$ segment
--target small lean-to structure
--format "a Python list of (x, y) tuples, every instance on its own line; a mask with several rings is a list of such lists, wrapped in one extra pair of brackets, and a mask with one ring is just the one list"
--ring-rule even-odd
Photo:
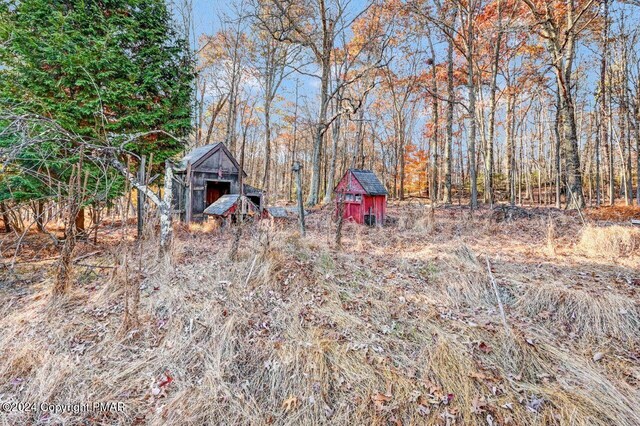
[(239, 194), (226, 194), (223, 195), (205, 209), (203, 213), (205, 215), (220, 219), (229, 219), (234, 222), (239, 217), (247, 218), (250, 217), (260, 217), (260, 208), (255, 204), (246, 196)]
[(349, 169), (341, 179), (337, 185), (334, 191), (336, 203), (336, 215), (337, 217), (342, 209), (344, 219), (352, 220), (360, 224), (366, 224), (371, 226), (384, 224), (386, 216), (386, 205), (388, 192), (373, 172), (369, 170)]

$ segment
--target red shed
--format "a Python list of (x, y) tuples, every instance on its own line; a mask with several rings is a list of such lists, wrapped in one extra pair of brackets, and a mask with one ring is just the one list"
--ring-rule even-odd
[(342, 178), (336, 187), (334, 191), (336, 195), (336, 215), (340, 214), (339, 213), (341, 197), (344, 197), (344, 213), (343, 217), (361, 224), (373, 225), (378, 224), (383, 224), (386, 216), (386, 199), (388, 194), (385, 188), (373, 172), (369, 170), (349, 169)]

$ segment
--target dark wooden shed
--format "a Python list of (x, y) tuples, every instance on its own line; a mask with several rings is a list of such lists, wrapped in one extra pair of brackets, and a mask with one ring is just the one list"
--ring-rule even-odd
[[(263, 198), (262, 191), (249, 185), (243, 185), (244, 191), (240, 191), (240, 166), (226, 146), (221, 142), (196, 148), (183, 157), (175, 169), (176, 184), (173, 185), (173, 212), (179, 214), (182, 220), (188, 223), (203, 221), (205, 209), (227, 194), (239, 194), (243, 192), (261, 211)], [(248, 175), (242, 170), (243, 179)]]
[(388, 192), (373, 172), (369, 170), (349, 169), (338, 183), (334, 191), (336, 200), (336, 217), (340, 211), (340, 203), (344, 201), (343, 212), (343, 218), (354, 221), (357, 223), (370, 225), (383, 224), (386, 216), (386, 204)]

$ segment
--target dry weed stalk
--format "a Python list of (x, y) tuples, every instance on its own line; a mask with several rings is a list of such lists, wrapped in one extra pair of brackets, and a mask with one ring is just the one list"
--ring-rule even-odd
[(342, 248), (342, 231), (344, 219), (345, 205), (345, 195), (342, 191), (337, 194), (338, 201), (338, 205), (336, 221), (335, 243), (337, 248), (340, 249)]
[(486, 258), (487, 269), (490, 280), (495, 294), (505, 332), (509, 336), (511, 333), (506, 317), (503, 304), (500, 295), (496, 281), (491, 270), (491, 265), (488, 256)]
[(79, 163), (72, 167), (72, 171), (69, 180), (67, 200), (65, 231), (65, 239), (63, 247), (61, 251), (55, 282), (51, 292), (54, 299), (67, 294), (72, 277), (72, 258), (76, 243), (77, 233), (76, 223), (86, 191), (88, 178), (88, 170), (84, 178), (84, 186), (82, 182), (82, 154), (81, 152)]
[(232, 226), (232, 232), (233, 238), (231, 246), (229, 253), (229, 261), (236, 261), (238, 258), (238, 252), (240, 244), (242, 238), (243, 228), (243, 223), (240, 222)]
[(556, 234), (555, 225), (553, 220), (550, 216), (547, 221), (547, 237), (546, 242), (548, 255), (552, 257), (556, 256)]

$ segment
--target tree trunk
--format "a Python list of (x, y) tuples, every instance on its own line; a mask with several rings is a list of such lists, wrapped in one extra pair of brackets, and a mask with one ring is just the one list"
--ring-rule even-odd
[[(576, 14), (576, 5), (574, 1), (566, 1), (566, 10), (562, 15), (565, 19), (564, 24), (559, 22), (554, 23), (552, 19), (548, 19), (549, 9), (542, 14), (532, 0), (524, 0), (524, 2), (540, 22), (540, 26), (543, 37), (547, 40), (548, 50), (552, 57), (560, 100), (558, 104), (562, 126), (562, 142), (565, 159), (565, 166), (567, 197), (567, 208), (584, 208), (584, 199), (582, 191), (582, 177), (578, 147), (577, 129), (571, 81), (578, 33), (577, 20), (584, 18), (584, 9)], [(588, 7), (591, 1), (583, 6)], [(544, 20), (545, 12), (547, 19)]]
[(433, 106), (434, 111), (433, 116), (434, 126), (432, 142), (432, 150), (431, 185), (430, 202), (431, 200), (432, 205), (438, 201), (439, 197), (438, 189), (439, 177), (438, 168), (439, 154), (438, 150), (439, 146), (439, 129), (437, 124), (439, 120), (438, 107), (438, 102), (434, 97)]
[(296, 177), (296, 190), (298, 209), (298, 218), (301, 234), (304, 237), (306, 234), (305, 220), (302, 191), (301, 170), (301, 166), (299, 162), (295, 161), (292, 168), (292, 173), (295, 173)]
[(163, 200), (159, 207), (160, 225), (160, 250), (161, 254), (165, 252), (170, 245), (172, 237), (172, 216), (171, 214), (173, 190), (172, 186), (173, 184), (173, 171), (171, 163), (167, 160), (165, 163), (164, 189)]
[(44, 213), (45, 211), (44, 206), (44, 202), (41, 200), (39, 200), (34, 203), (34, 217), (38, 232), (43, 232), (45, 231), (44, 226)]
[(603, 0), (603, 19), (604, 23), (601, 36), (602, 50), (600, 65), (600, 117), (599, 122), (601, 139), (597, 139), (596, 171), (597, 176), (596, 199), (596, 205), (599, 207), (601, 203), (600, 184), (599, 175), (600, 177), (600, 143), (604, 144), (605, 152), (608, 152), (607, 104), (606, 66), (608, 50), (608, 30), (609, 26), (608, 17), (608, 0)]
[(555, 141), (554, 158), (555, 182), (556, 204), (556, 208), (561, 208), (561, 136), (560, 132), (561, 122), (561, 109), (560, 105), (562, 101), (559, 94), (559, 87), (556, 96), (556, 101), (557, 101), (554, 124), (554, 137)]
[[(265, 134), (264, 169), (262, 183), (262, 188), (266, 197), (270, 196), (269, 195), (269, 178), (271, 158), (271, 140), (270, 115), (271, 101), (270, 96), (268, 93), (265, 98), (264, 110), (265, 118)], [(271, 90), (268, 86), (266, 91), (270, 92)]]
[(432, 97), (433, 125), (432, 147), (431, 148), (433, 161), (432, 166), (432, 174), (431, 178), (432, 186), (432, 193), (430, 193), (430, 198), (432, 206), (438, 201), (438, 183), (439, 179), (438, 174), (438, 155), (439, 133), (439, 113), (438, 109), (439, 107), (437, 95), (437, 76), (435, 64), (435, 59), (432, 68), (432, 89), (434, 93)]
[(75, 167), (74, 165), (69, 181), (69, 186), (67, 200), (67, 210), (65, 226), (65, 240), (57, 267), (56, 278), (52, 291), (52, 296), (55, 298), (66, 294), (68, 290), (72, 276), (72, 258), (76, 243), (78, 217), (80, 212), (84, 213), (80, 206), (82, 195), (81, 181), (82, 171), (82, 154), (78, 163)]
[(200, 99), (198, 100), (197, 113), (197, 119), (196, 140), (196, 146), (200, 146), (202, 138), (202, 132), (204, 124), (204, 100), (206, 92), (206, 79), (203, 83), (203, 86), (201, 90)]
[(313, 206), (318, 204), (319, 197), (321, 168), (321, 155), (324, 135), (326, 131), (326, 119), (329, 95), (328, 93), (329, 83), (330, 63), (329, 52), (325, 52), (326, 56), (322, 58), (321, 94), (320, 105), (318, 120), (315, 127), (313, 147), (312, 166), (310, 189), (307, 201), (307, 206)]
[[(613, 134), (612, 123), (612, 104), (611, 95), (607, 99), (606, 109), (607, 107), (607, 131), (608, 137), (605, 141), (606, 145), (605, 146), (607, 153), (608, 169), (609, 203), (612, 207), (615, 202), (615, 178), (614, 155), (614, 147), (612, 135)], [(609, 86), (611, 83), (611, 76), (609, 76), (608, 80)]]
[(580, 209), (585, 206), (582, 184), (582, 178), (578, 147), (577, 128), (576, 124), (573, 97), (570, 90), (570, 82), (567, 77), (569, 73), (565, 73), (564, 79), (557, 72), (562, 95), (561, 105), (561, 112), (563, 136), (562, 140), (566, 157), (566, 165), (565, 170), (567, 182), (567, 207)]
[(81, 208), (77, 211), (77, 215), (75, 219), (75, 226), (77, 230), (79, 233), (83, 233), (85, 230), (85, 212), (84, 207), (79, 207)]
[(2, 216), (3, 223), (4, 225), (4, 229), (5, 233), (10, 233), (11, 231), (11, 225), (9, 215), (7, 211), (6, 206), (4, 202), (0, 202), (0, 213)]
[(471, 192), (470, 197), (470, 205), (471, 209), (477, 208), (477, 181), (476, 158), (476, 98), (473, 61), (474, 49), (474, 30), (473, 9), (476, 2), (469, 2), (468, 8), (467, 37), (467, 63), (468, 81), (467, 81), (469, 101), (469, 113), (470, 125), (468, 137), (469, 163), (470, 188)]
[(400, 169), (399, 174), (400, 180), (399, 199), (404, 201), (405, 194), (405, 190), (404, 186), (405, 180), (405, 147), (404, 128), (404, 124), (403, 122), (400, 132), (399, 157)]
[(448, 41), (447, 58), (447, 99), (446, 128), (446, 142), (444, 154), (444, 165), (445, 185), (443, 199), (443, 204), (451, 204), (452, 200), (452, 155), (453, 133), (454, 94), (453, 42), (450, 38)]
[[(624, 156), (623, 160), (624, 166), (625, 200), (627, 205), (633, 205), (632, 162), (631, 126), (628, 90), (628, 80), (629, 76), (628, 61), (628, 46), (626, 36), (623, 35), (622, 69), (621, 83), (621, 115), (620, 119), (621, 129), (620, 143), (624, 145)], [(623, 32), (624, 30), (624, 18), (622, 21)]]
[(335, 179), (337, 159), (337, 151), (339, 139), (341, 123), (340, 117), (333, 122), (332, 137), (332, 148), (330, 169), (328, 175), (327, 184), (327, 188), (324, 199), (324, 203), (327, 204), (331, 202), (333, 190)]
[(601, 130), (601, 123), (599, 118), (596, 112), (596, 118), (595, 116), (596, 123), (595, 146), (594, 150), (595, 160), (595, 189), (596, 207), (600, 207), (601, 203), (601, 199), (600, 170), (601, 165), (600, 154), (600, 147), (601, 143), (600, 140), (602, 131)]
[[(635, 126), (636, 148), (636, 204), (640, 207), (640, 85), (636, 85), (636, 96), (634, 116), (635, 116)], [(640, 71), (640, 64), (637, 69)]]
[(515, 181), (515, 135), (514, 137), (515, 121), (514, 113), (515, 95), (512, 90), (510, 90), (507, 99), (506, 137), (506, 144), (507, 186), (507, 191), (509, 195), (509, 201), (512, 206), (515, 205), (516, 194)]
[(354, 168), (364, 168), (364, 109), (362, 106), (358, 112), (358, 119), (356, 135), (356, 148), (354, 156), (353, 165)]
[(489, 135), (486, 147), (485, 156), (485, 191), (487, 200), (492, 207), (494, 199), (493, 192), (493, 174), (495, 127), (497, 80), (499, 66), (501, 42), (502, 38), (502, 15), (501, 0), (497, 1), (497, 16), (498, 24), (497, 33), (491, 72), (490, 104), (489, 121)]
[(241, 34), (240, 25), (240, 20), (238, 20), (238, 26), (235, 31), (235, 37), (232, 55), (231, 73), (229, 99), (229, 106), (226, 125), (226, 130), (225, 141), (228, 148), (234, 156), (237, 155), (236, 148), (236, 126), (237, 118), (238, 96), (240, 81), (240, 54), (239, 56)]
[(205, 143), (206, 145), (210, 144), (212, 133), (215, 126), (215, 122), (219, 114), (223, 108), (227, 101), (229, 95), (225, 95), (216, 105), (211, 107), (212, 115), (207, 131)]

